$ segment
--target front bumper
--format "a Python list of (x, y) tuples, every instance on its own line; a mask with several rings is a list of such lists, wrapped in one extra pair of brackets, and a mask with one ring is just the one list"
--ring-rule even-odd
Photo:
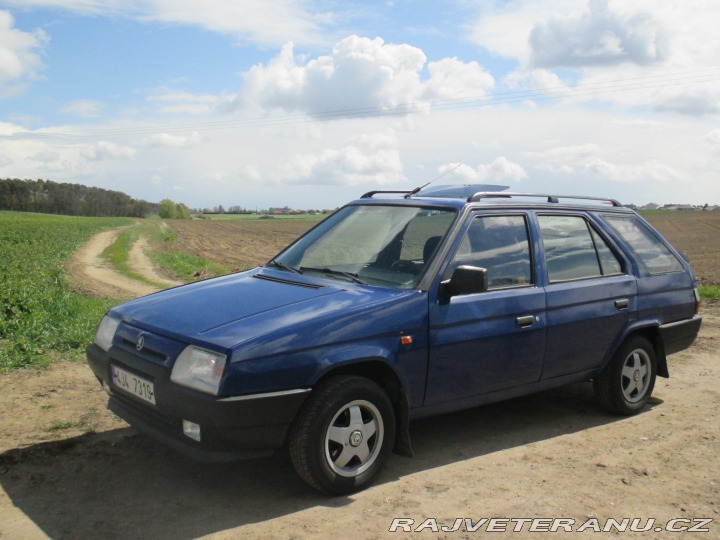
[[(89, 366), (109, 394), (108, 408), (135, 428), (199, 461), (221, 462), (267, 455), (283, 445), (290, 425), (311, 389), (301, 389), (263, 394), (225, 398), (214, 396), (180, 386), (170, 381), (170, 367), (161, 363), (154, 363), (138, 357), (119, 347), (113, 347), (107, 353), (92, 343), (86, 350)], [(113, 386), (110, 370), (110, 363), (153, 382), (156, 405), (150, 404)], [(201, 442), (196, 441), (183, 434), (182, 427), (183, 419), (201, 425)]]

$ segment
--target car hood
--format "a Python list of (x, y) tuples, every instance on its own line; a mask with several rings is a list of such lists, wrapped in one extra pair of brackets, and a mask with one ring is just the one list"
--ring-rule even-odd
[[(342, 334), (353, 331), (348, 326), (351, 320), (357, 320), (359, 313), (396, 312), (398, 297), (418, 297), (418, 291), (406, 291), (365, 286), (333, 279), (318, 279), (265, 268), (258, 268), (247, 272), (225, 276), (174, 288), (131, 301), (113, 309), (112, 313), (127, 323), (183, 342), (229, 350), (250, 341), (279, 345), (278, 341), (295, 341), (295, 347), (310, 335), (302, 334), (301, 327), (324, 328), (319, 334), (312, 337), (313, 345), (319, 345), (318, 340), (326, 342), (341, 338), (329, 331), (329, 322)], [(363, 329), (357, 328), (355, 334), (363, 334)]]

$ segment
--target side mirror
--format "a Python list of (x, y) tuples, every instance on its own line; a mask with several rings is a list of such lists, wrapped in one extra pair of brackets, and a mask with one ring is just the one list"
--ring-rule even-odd
[(441, 296), (447, 299), (453, 296), (472, 294), (484, 292), (488, 290), (488, 273), (486, 268), (464, 265), (456, 268), (449, 280), (441, 282)]

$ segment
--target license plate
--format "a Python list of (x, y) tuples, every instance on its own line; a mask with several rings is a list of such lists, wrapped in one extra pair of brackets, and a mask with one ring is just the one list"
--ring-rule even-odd
[(114, 386), (136, 396), (145, 401), (155, 405), (155, 401), (154, 386), (152, 382), (137, 376), (129, 372), (115, 366), (111, 364), (111, 373)]

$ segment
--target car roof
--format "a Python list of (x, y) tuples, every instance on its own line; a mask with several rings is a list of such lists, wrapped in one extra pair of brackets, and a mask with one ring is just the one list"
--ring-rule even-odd
[(388, 191), (380, 190), (367, 192), (351, 204), (385, 204), (417, 206), (418, 205), (461, 209), (469, 205), (476, 207), (537, 207), (599, 209), (628, 209), (614, 199), (579, 195), (558, 195), (534, 193), (524, 193), (505, 191), (509, 187), (495, 184), (464, 184), (462, 185), (443, 185), (417, 189), (410, 191)]

